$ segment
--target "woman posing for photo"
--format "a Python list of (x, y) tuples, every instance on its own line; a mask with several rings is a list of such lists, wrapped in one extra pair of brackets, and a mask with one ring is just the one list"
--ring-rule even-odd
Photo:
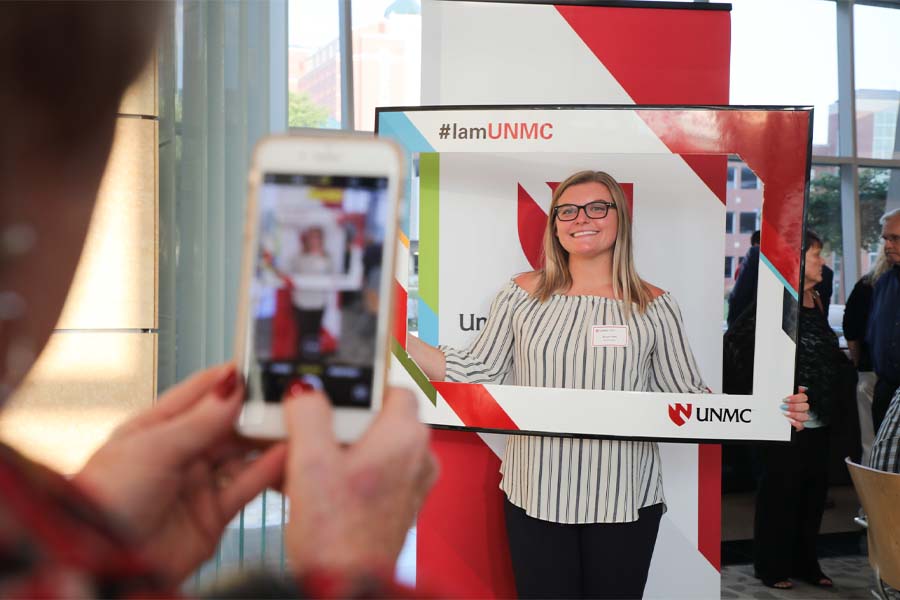
[[(642, 280), (635, 269), (632, 250), (632, 228), (623, 190), (613, 177), (603, 172), (578, 171), (555, 189), (543, 240), (544, 268), (511, 279), (494, 299), (486, 325), (469, 349), (435, 348), (410, 335), (408, 352), (432, 380), (477, 383), (502, 383), (511, 372), (513, 385), (557, 388), (688, 393), (708, 392), (690, 349), (678, 305), (672, 295)], [(665, 507), (659, 449), (656, 442), (525, 435), (510, 436), (501, 468), (508, 538), (518, 593), (522, 597), (590, 597), (639, 598), (643, 594), (659, 526)], [(626, 347), (593, 346), (591, 332), (595, 325), (626, 326)], [(806, 418), (806, 397), (800, 394), (788, 398), (787, 417), (798, 430)]]

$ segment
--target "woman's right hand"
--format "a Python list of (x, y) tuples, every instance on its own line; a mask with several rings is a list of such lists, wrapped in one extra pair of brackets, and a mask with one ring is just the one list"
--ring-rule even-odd
[(446, 362), (444, 353), (439, 349), (426, 343), (416, 336), (407, 334), (407, 351), (410, 356), (430, 380), (435, 381), (444, 381), (446, 374)]
[(343, 447), (336, 441), (332, 428), (333, 413), (327, 398), (319, 392), (298, 393), (285, 400), (284, 407), (289, 439), (286, 476), (284, 490), (292, 505), (291, 517), (286, 529), (286, 550), (297, 573), (317, 569), (354, 576), (370, 573), (390, 573), (420, 506), (437, 477), (437, 464), (429, 448), (429, 429), (418, 420), (416, 399), (409, 391), (393, 388), (387, 392), (382, 409), (362, 438), (352, 445)]

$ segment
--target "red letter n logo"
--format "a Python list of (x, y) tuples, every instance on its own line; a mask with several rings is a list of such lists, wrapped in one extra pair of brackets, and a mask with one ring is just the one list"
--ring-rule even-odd
[(688, 419), (690, 419), (692, 411), (692, 404), (684, 404), (676, 403), (676, 404), (668, 406), (668, 410), (669, 418), (679, 427), (685, 424)]

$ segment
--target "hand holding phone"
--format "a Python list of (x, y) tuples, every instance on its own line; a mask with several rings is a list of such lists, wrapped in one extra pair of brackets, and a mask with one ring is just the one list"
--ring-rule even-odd
[(386, 392), (383, 408), (362, 439), (350, 446), (337, 445), (333, 432), (329, 431), (332, 409), (322, 394), (302, 392), (286, 400), (284, 408), (290, 437), (284, 492), (294, 504), (304, 508), (292, 514), (285, 531), (285, 548), (295, 570), (320, 569), (352, 576), (390, 572), (426, 495), (436, 479), (438, 470), (436, 461), (430, 450), (428, 427), (417, 420), (417, 400), (408, 390), (389, 388)]
[(281, 407), (282, 397), (296, 384), (324, 392), (334, 404), (334, 433), (341, 442), (357, 439), (380, 406), (386, 375), (398, 203), (398, 187), (403, 163), (398, 148), (388, 140), (359, 136), (306, 135), (270, 137), (258, 143), (251, 172), (244, 249), (243, 273), (236, 339), (236, 363), (247, 383), (247, 395), (237, 429), (248, 437), (279, 438), (286, 436)]

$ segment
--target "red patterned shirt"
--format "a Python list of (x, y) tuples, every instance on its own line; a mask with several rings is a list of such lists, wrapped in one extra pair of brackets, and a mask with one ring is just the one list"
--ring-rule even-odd
[(178, 592), (164, 584), (162, 578), (140, 559), (135, 549), (121, 530), (77, 488), (57, 473), (27, 460), (8, 447), (0, 444), (0, 568), (0, 598), (86, 598), (175, 597)]

